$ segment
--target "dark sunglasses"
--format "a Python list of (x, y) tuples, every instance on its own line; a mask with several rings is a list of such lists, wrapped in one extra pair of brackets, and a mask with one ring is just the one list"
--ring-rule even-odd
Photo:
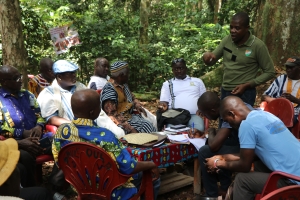
[(175, 64), (179, 62), (184, 62), (185, 64), (185, 60), (182, 58), (177, 58), (173, 60), (172, 63)]

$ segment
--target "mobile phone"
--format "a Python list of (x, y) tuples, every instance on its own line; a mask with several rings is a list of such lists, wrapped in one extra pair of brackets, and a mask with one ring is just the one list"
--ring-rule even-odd
[(183, 124), (179, 125), (175, 125), (169, 127), (172, 129), (181, 129), (186, 127), (186, 125), (181, 125)]
[(46, 138), (43, 138), (39, 140), (40, 146), (40, 147), (45, 148), (50, 147), (52, 144), (49, 138), (48, 137), (44, 137)]

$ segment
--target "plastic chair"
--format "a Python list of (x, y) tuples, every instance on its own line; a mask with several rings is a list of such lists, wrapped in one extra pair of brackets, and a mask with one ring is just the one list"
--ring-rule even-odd
[(257, 194), (255, 198), (255, 200), (259, 200), (261, 199), (270, 193), (278, 189), (277, 184), (278, 180), (282, 178), (286, 178), (300, 182), (300, 177), (286, 173), (279, 171), (275, 171), (271, 173), (267, 181), (261, 194)]
[(294, 126), (293, 125), (294, 109), (292, 103), (288, 100), (284, 98), (278, 98), (268, 103), (265, 107), (264, 111), (270, 112), (271, 113), (280, 119), (285, 125), (285, 126), (289, 128)]
[(300, 137), (300, 114), (298, 117), (298, 122), (295, 124), (293, 124), (294, 113), (294, 109), (293, 106), (289, 100), (283, 98), (279, 98), (274, 100), (269, 103), (265, 102), (265, 101), (260, 104), (260, 108), (263, 110), (270, 112), (282, 120), (287, 127), (288, 127), (295, 137), (299, 139)]
[(300, 185), (293, 185), (291, 186), (287, 186), (276, 190), (263, 197), (261, 200), (270, 200), (287, 199), (292, 199), (296, 200), (300, 199)]
[(298, 117), (298, 121), (295, 125), (294, 123), (294, 126), (290, 129), (294, 136), (299, 139), (300, 137), (300, 120), (299, 122), (300, 118), (300, 114)]
[[(65, 146), (60, 150), (58, 158), (59, 166), (63, 171), (66, 181), (73, 185), (78, 194), (78, 200), (89, 199), (111, 199), (111, 194), (114, 189), (124, 184), (133, 175), (125, 175), (120, 173), (117, 167), (116, 163), (106, 151), (92, 144), (80, 142), (74, 142)], [(136, 199), (143, 194), (144, 194), (145, 199), (154, 199), (151, 170), (143, 171), (143, 177), (139, 192), (130, 199)]]

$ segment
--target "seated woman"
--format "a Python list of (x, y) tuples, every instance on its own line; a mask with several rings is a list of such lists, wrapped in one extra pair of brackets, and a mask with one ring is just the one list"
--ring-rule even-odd
[[(102, 91), (101, 96), (102, 108), (106, 113), (119, 127), (123, 128), (126, 133), (130, 133), (143, 132), (143, 133), (156, 132), (156, 128), (147, 120), (142, 117), (140, 113), (143, 112), (147, 116), (139, 101), (137, 100), (131, 92), (127, 84), (129, 75), (129, 71), (128, 64), (123, 61), (118, 61), (113, 63), (111, 67), (111, 79), (107, 82)], [(136, 111), (133, 110), (136, 109)]]

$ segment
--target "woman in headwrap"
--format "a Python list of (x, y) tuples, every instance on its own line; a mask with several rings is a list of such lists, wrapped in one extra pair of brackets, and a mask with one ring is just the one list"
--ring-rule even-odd
[(145, 133), (156, 132), (156, 128), (147, 120), (142, 117), (140, 113), (143, 112), (147, 116), (145, 111), (142, 107), (140, 103), (134, 96), (131, 92), (127, 84), (129, 75), (129, 71), (128, 64), (123, 61), (118, 61), (113, 63), (111, 67), (111, 79), (107, 82), (102, 91), (101, 96), (102, 108), (106, 113), (119, 127), (123, 128), (126, 133), (134, 133), (139, 132)]

